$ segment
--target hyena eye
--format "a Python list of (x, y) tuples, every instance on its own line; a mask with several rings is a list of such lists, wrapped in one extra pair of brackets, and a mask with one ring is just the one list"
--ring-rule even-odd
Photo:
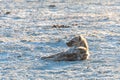
[(79, 36), (79, 41), (81, 41), (81, 36)]

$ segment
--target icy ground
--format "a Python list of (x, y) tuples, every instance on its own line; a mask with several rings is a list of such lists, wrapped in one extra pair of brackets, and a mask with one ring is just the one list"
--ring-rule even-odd
[[(0, 80), (120, 80), (120, 0), (0, 0)], [(91, 55), (89, 60), (83, 61), (64, 62), (64, 61), (59, 62), (47, 61), (41, 60), (39, 57), (54, 54), (64, 51), (69, 48), (64, 44), (75, 35), (79, 35), (81, 34), (87, 38), (89, 44)], [(52, 28), (53, 24), (57, 24), (71, 26), (68, 28)]]

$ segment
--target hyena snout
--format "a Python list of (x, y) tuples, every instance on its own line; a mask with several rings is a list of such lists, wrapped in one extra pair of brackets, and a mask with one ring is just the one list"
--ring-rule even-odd
[(72, 47), (72, 43), (73, 44), (71, 41), (66, 43), (68, 47)]

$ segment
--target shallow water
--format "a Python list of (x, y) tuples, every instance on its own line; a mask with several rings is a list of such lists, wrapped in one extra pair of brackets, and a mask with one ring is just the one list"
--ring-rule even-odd
[[(97, 1), (93, 0), (84, 0), (86, 1), (80, 0), (40, 0), (0, 0), (0, 57), (0, 79), (3, 80), (64, 80), (119, 80), (120, 78), (120, 66), (119, 68), (120, 62), (120, 0), (106, 0), (102, 1), (98, 0)], [(75, 35), (79, 35), (81, 34), (86, 37), (88, 41), (91, 54), (90, 59), (85, 61), (72, 61), (74, 62), (66, 61), (68, 62), (60, 61), (62, 62), (45, 61), (40, 59), (41, 56), (45, 56), (53, 54), (64, 51), (69, 48), (64, 44)], [(70, 26), (69, 28), (51, 28), (55, 24), (62, 24)], [(54, 5), (56, 6), (49, 6)]]

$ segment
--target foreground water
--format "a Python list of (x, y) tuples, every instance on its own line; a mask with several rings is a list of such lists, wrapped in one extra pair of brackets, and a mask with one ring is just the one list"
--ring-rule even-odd
[[(120, 78), (120, 21), (120, 0), (102, 0), (104, 1), (96, 0), (85, 0), (87, 1), (79, 0), (24, 0), (0, 0), (0, 79), (3, 80), (119, 80)], [(64, 44), (75, 35), (79, 35), (81, 34), (87, 38), (89, 44), (91, 55), (89, 60), (83, 61), (64, 62), (64, 61), (59, 62), (47, 61), (41, 60), (39, 57), (53, 54), (64, 51), (69, 48)], [(70, 26), (69, 28), (51, 28), (55, 24), (60, 24)]]

